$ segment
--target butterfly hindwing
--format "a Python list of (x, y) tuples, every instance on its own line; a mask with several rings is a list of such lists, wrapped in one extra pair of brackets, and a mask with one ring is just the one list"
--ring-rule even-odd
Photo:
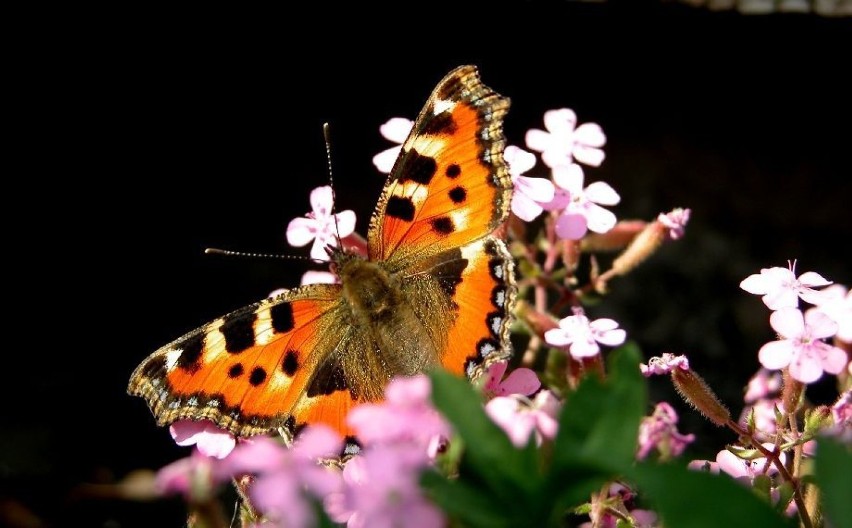
[(370, 224), (369, 243), (371, 259), (388, 261), (389, 265), (463, 246), (492, 232), (507, 217), (511, 199), (511, 179), (502, 154), (505, 142), (502, 130), (502, 123), (510, 102), (482, 84), (474, 66), (462, 66), (449, 73), (435, 88), (417, 119), (388, 178)]

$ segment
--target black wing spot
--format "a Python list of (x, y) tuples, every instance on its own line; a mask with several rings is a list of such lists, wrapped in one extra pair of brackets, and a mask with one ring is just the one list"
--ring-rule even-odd
[(257, 313), (244, 314), (246, 313), (226, 318), (221, 326), (220, 331), (223, 335), (225, 339), (225, 348), (227, 352), (235, 354), (244, 351), (255, 344), (254, 330), (253, 326), (257, 317)]
[(395, 196), (391, 196), (388, 200), (385, 215), (410, 222), (413, 221), (415, 213), (415, 207), (410, 198), (406, 198)]
[(446, 176), (452, 179), (457, 178), (461, 173), (461, 168), (458, 164), (454, 163), (449, 165), (445, 171)]
[(201, 368), (201, 356), (204, 346), (204, 333), (199, 333), (182, 344), (182, 351), (179, 356), (176, 363), (177, 367), (189, 372), (195, 372)]
[(434, 115), (434, 108), (430, 108), (428, 112), (434, 116), (426, 122), (422, 130), (425, 133), (431, 135), (438, 135), (445, 134), (452, 135), (457, 130), (457, 126), (454, 120), (453, 120), (451, 112), (447, 111)]
[(298, 369), (298, 353), (294, 350), (288, 350), (282, 362), (282, 370), (286, 375), (291, 377), (295, 374)]
[(452, 221), (449, 217), (443, 216), (445, 217), (434, 218), (431, 222), (433, 229), (440, 234), (444, 235), (448, 235), (455, 231), (455, 227)]
[(240, 377), (244, 372), (244, 366), (240, 363), (236, 363), (229, 368), (228, 374), (229, 378), (234, 379)]
[(450, 190), (448, 194), (450, 198), (454, 203), (459, 204), (466, 200), (466, 191), (462, 186), (458, 186)]
[(340, 365), (334, 362), (329, 362), (320, 369), (310, 384), (307, 390), (307, 397), (313, 397), (323, 395), (329, 395), (337, 391), (348, 389), (344, 373)]
[(270, 309), (270, 313), (273, 329), (277, 332), (282, 333), (291, 331), (294, 328), (295, 324), (291, 302), (285, 302), (271, 307)]
[(424, 185), (428, 185), (437, 172), (437, 163), (434, 158), (419, 154), (416, 150), (413, 149), (403, 154), (403, 160), (400, 175), (401, 173), (400, 181), (412, 181)]
[(261, 367), (255, 367), (252, 371), (249, 377), (249, 383), (253, 386), (257, 386), (263, 383), (267, 379), (267, 374), (265, 370)]

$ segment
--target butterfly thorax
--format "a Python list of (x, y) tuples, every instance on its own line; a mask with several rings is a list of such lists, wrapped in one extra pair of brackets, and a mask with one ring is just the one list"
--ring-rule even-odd
[(381, 262), (373, 262), (351, 253), (336, 255), (336, 269), (342, 285), (343, 309), (348, 312), (351, 331), (360, 334), (357, 339), (366, 343), (359, 360), (361, 365), (372, 365), (371, 372), (364, 372), (365, 378), (386, 381), (397, 375), (412, 375), (422, 371), (427, 367), (439, 364), (439, 353), (432, 334), (418, 315), (419, 310), (410, 303), (411, 298), (404, 290), (405, 286), (399, 276), (389, 272)]

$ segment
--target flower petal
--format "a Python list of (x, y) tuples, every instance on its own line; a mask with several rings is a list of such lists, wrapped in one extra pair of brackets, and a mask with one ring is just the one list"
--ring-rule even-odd
[(827, 280), (819, 274), (815, 272), (806, 272), (798, 277), (799, 282), (803, 285), (809, 287), (816, 287), (827, 286), (833, 283)]
[(574, 132), (575, 136), (577, 142), (585, 146), (592, 147), (603, 147), (606, 142), (606, 137), (599, 125), (595, 123), (584, 123), (577, 127)]
[(583, 193), (584, 173), (582, 167), (577, 164), (573, 163), (569, 165), (563, 165), (557, 166), (552, 169), (552, 175), (554, 183), (559, 187), (566, 190), (573, 195), (579, 195)]
[(591, 201), (598, 204), (610, 206), (618, 204), (620, 201), (620, 197), (616, 191), (607, 183), (600, 181), (590, 184), (584, 191), (585, 196)]
[(557, 235), (560, 239), (573, 240), (579, 240), (586, 234), (588, 227), (586, 216), (579, 214), (566, 213), (559, 216), (556, 222), (555, 229)]
[(531, 129), (526, 132), (525, 138), (525, 142), (528, 148), (540, 152), (544, 151), (549, 148), (551, 141), (551, 136), (548, 132), (538, 129)]
[(534, 371), (526, 368), (518, 368), (511, 372), (507, 378), (501, 383), (497, 395), (520, 394), (529, 396), (541, 387), (541, 383)]
[(343, 441), (337, 433), (328, 426), (321, 424), (315, 424), (307, 427), (300, 433), (292, 448), (294, 454), (311, 460), (323, 457), (332, 457), (340, 454), (343, 446)]
[(568, 108), (562, 108), (560, 109), (549, 110), (544, 113), (543, 121), (546, 129), (552, 134), (561, 134), (565, 135), (573, 133), (577, 120), (576, 113), (572, 110)]
[(510, 173), (513, 175), (520, 175), (533, 168), (536, 163), (536, 159), (535, 155), (514, 145), (510, 145), (504, 148), (504, 159), (509, 166)]
[(751, 294), (762, 295), (768, 291), (768, 286), (766, 278), (763, 274), (753, 274), (741, 281), (740, 288)]
[(806, 384), (815, 382), (823, 375), (823, 369), (820, 363), (812, 358), (805, 354), (798, 354), (791, 362), (789, 366), (790, 375), (797, 380)]
[(410, 133), (413, 127), (414, 122), (406, 118), (398, 117), (391, 118), (380, 126), (380, 132), (382, 136), (388, 140), (399, 144), (403, 143)]
[(382, 173), (387, 174), (391, 171), (401, 151), (401, 146), (396, 146), (385, 150), (375, 155), (372, 160), (375, 167)]
[(317, 228), (317, 221), (311, 218), (299, 217), (290, 221), (286, 230), (286, 239), (291, 246), (298, 247), (304, 246), (311, 242), (315, 237)]
[(626, 336), (626, 331), (622, 329), (617, 329), (613, 330), (610, 330), (603, 333), (596, 337), (596, 340), (600, 343), (609, 346), (618, 346), (624, 343)]
[(800, 336), (804, 333), (805, 329), (804, 319), (801, 311), (796, 308), (783, 308), (773, 312), (770, 317), (770, 324), (772, 328), (782, 336), (786, 338), (791, 338)]
[(805, 313), (804, 320), (809, 330), (810, 336), (818, 339), (832, 337), (838, 332), (838, 323), (822, 311), (814, 310), (809, 310)]
[(556, 347), (568, 346), (574, 339), (563, 329), (550, 329), (544, 332), (545, 341), (549, 344)]
[(530, 222), (543, 212), (543, 206), (526, 195), (516, 191), (512, 196), (511, 209), (514, 214), (526, 222)]
[(356, 216), (354, 211), (350, 210), (344, 210), (334, 215), (336, 222), (332, 222), (333, 226), (335, 224), (338, 231), (337, 235), (341, 238), (349, 236), (354, 232), (356, 223)]
[(327, 185), (315, 188), (310, 195), (310, 201), (313, 210), (317, 217), (327, 216), (330, 215), (333, 205), (333, 191), (331, 187)]
[(572, 357), (577, 358), (592, 357), (600, 353), (600, 348), (594, 340), (578, 339), (568, 348)]
[(597, 233), (605, 233), (612, 229), (617, 224), (617, 217), (610, 211), (592, 203), (587, 205), (587, 212), (586, 216), (588, 228), (590, 230)]
[(771, 370), (775, 370), (783, 368), (790, 364), (793, 354), (793, 347), (790, 341), (786, 340), (779, 340), (770, 342), (763, 345), (759, 351), (758, 358), (761, 364), (766, 368)]
[(819, 347), (822, 358), (822, 366), (825, 371), (831, 374), (836, 375), (843, 371), (845, 366), (849, 360), (846, 353), (838, 347), (823, 343), (819, 343), (823, 346)]
[(581, 144), (578, 144), (574, 146), (572, 153), (574, 158), (579, 162), (589, 166), (596, 167), (600, 166), (605, 159), (605, 155), (604, 151), (598, 148), (586, 146)]
[(549, 180), (543, 178), (535, 177), (517, 176), (514, 181), (515, 189), (519, 192), (538, 202), (547, 203), (554, 199), (555, 192), (555, 188), (553, 183)]

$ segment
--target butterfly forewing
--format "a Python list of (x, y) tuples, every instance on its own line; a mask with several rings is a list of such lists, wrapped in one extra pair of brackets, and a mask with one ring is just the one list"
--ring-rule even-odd
[(502, 123), (510, 102), (481, 83), (475, 66), (463, 66), (450, 73), (438, 84), (417, 119), (390, 174), (371, 221), (369, 237), (371, 259), (388, 261), (389, 267), (412, 258), (421, 259), (445, 250), (459, 247), (490, 234), (506, 218), (511, 199), (511, 178), (502, 156), (505, 140), (502, 130)]

